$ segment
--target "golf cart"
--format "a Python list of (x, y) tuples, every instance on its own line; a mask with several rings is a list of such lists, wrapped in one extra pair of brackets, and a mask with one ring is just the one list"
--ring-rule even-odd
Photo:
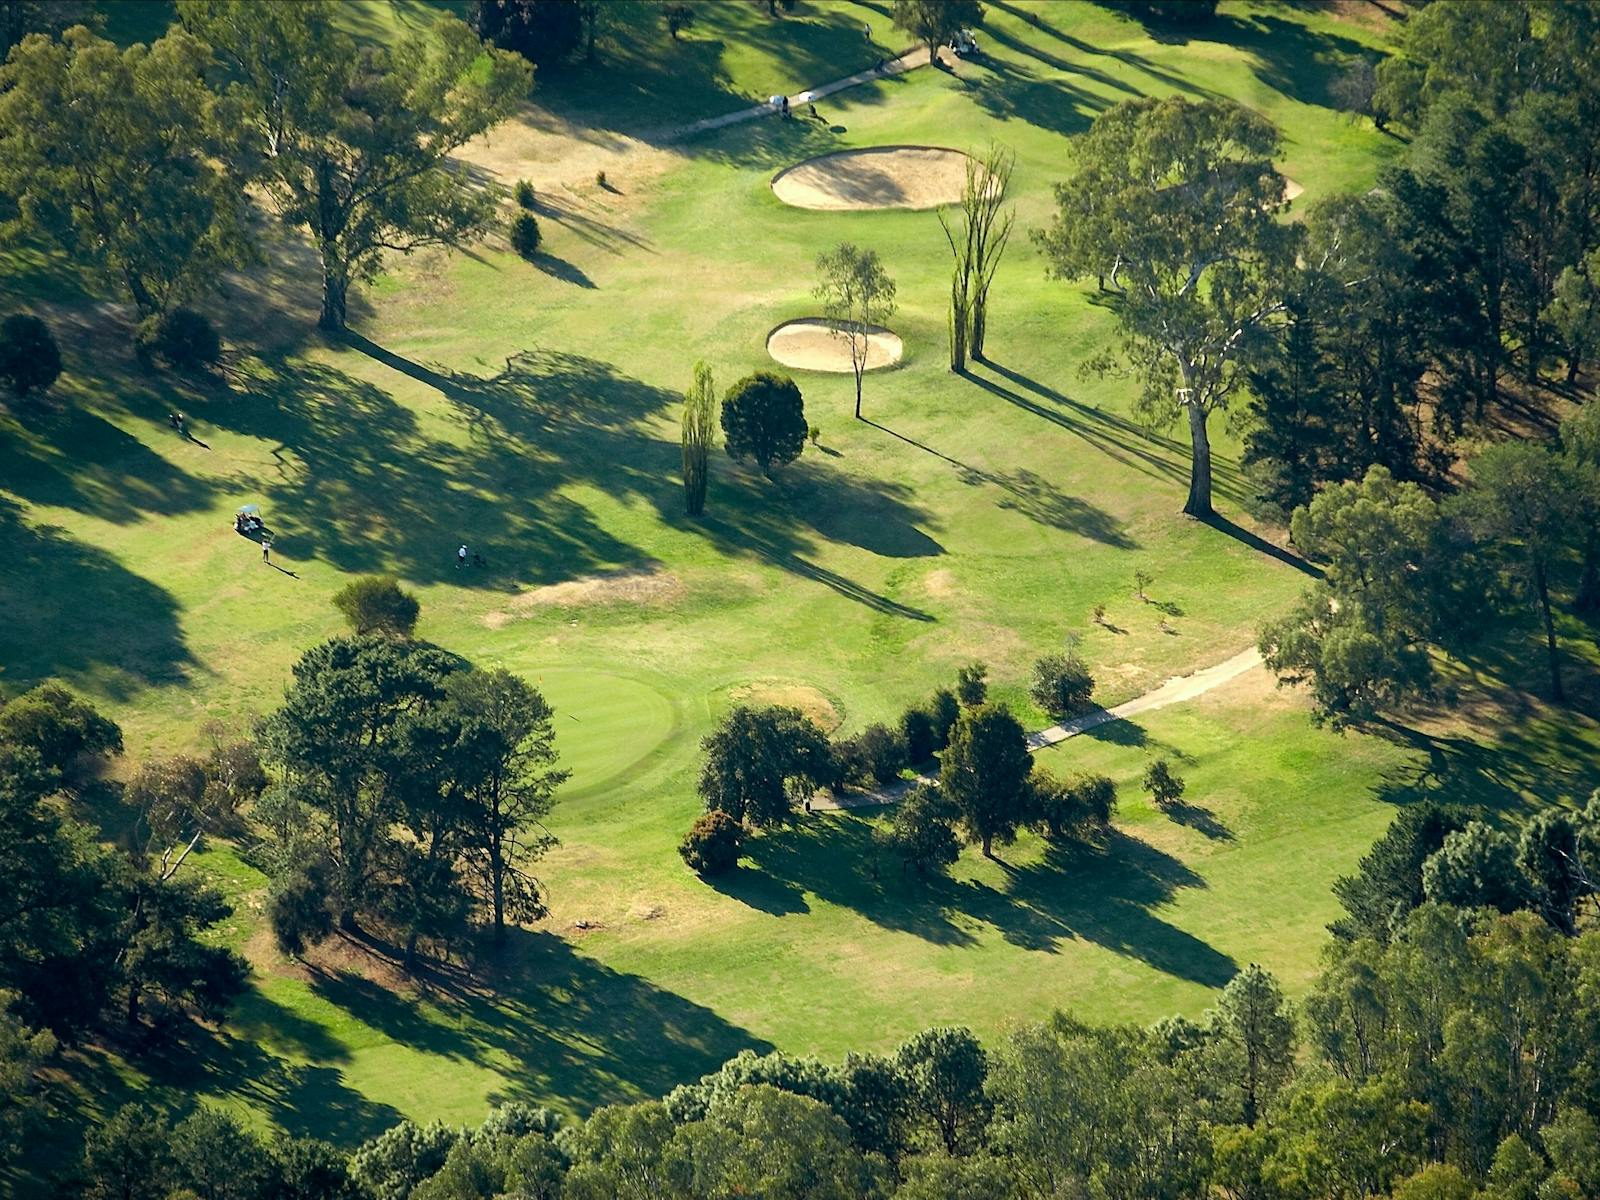
[(259, 506), (255, 504), (246, 504), (237, 509), (235, 517), (235, 529), (237, 533), (249, 537), (263, 532), (265, 528)]
[(975, 35), (970, 29), (962, 28), (952, 35), (948, 43), (948, 47), (957, 58), (978, 54), (978, 43)]

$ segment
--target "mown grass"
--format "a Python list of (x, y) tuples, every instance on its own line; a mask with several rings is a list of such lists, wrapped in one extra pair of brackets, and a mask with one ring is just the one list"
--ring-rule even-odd
[[(1312, 197), (1368, 187), (1395, 144), (1326, 106), (1326, 80), (1341, 56), (1371, 51), (1383, 31), (1298, 7), (1227, 4), (1213, 36), (1165, 42), (1096, 5), (996, 3), (984, 31), (986, 62), (883, 81), (827, 100), (822, 123), (763, 121), (660, 149), (649, 132), (859, 67), (862, 18), (887, 37), (886, 5), (809, 4), (779, 23), (735, 3), (710, 5), (681, 47), (660, 33), (605, 50), (610, 76), (550, 72), (524, 125), (557, 149), (525, 168), (539, 177), (544, 256), (527, 265), (497, 245), (400, 262), (361, 299), (352, 337), (328, 344), (308, 333), (316, 280), (303, 255), (277, 248), (272, 270), (233, 282), (216, 309), (243, 353), (223, 387), (138, 373), (114, 320), (87, 308), (56, 261), (14, 253), (3, 293), (39, 307), (65, 328), (70, 372), (49, 405), (16, 410), (0, 424), (0, 687), (59, 674), (116, 713), (138, 755), (187, 746), (209, 716), (243, 723), (275, 706), (296, 656), (340, 627), (328, 598), (355, 572), (392, 571), (422, 596), (422, 635), (477, 662), (516, 669), (548, 691), (571, 780), (551, 825), (564, 842), (544, 866), (553, 917), (462, 974), (399, 987), (362, 947), (340, 947), (311, 971), (280, 962), (259, 929), (263, 879), (222, 843), (198, 860), (237, 900), (229, 937), (257, 961), (252, 990), (226, 1026), (131, 1067), (113, 1049), (89, 1052), (61, 1093), (88, 1118), (135, 1091), (181, 1105), (212, 1097), (279, 1125), (350, 1142), (400, 1115), (470, 1121), (492, 1100), (515, 1097), (572, 1109), (661, 1091), (747, 1046), (827, 1054), (886, 1046), (934, 1020), (969, 1023), (986, 1035), (1059, 1006), (1095, 1019), (1140, 1020), (1202, 1009), (1237, 965), (1260, 960), (1297, 988), (1310, 976), (1333, 904), (1328, 890), (1401, 804), (1428, 789), (1480, 788), (1486, 803), (1530, 802), (1552, 771), (1574, 795), (1589, 777), (1594, 724), (1532, 709), (1508, 726), (1372, 737), (1313, 729), (1299, 700), (1250, 677), (1201, 702), (1078, 739), (1046, 756), (1049, 769), (1102, 769), (1117, 778), (1124, 808), (1106, 846), (1063, 855), (1026, 836), (997, 863), (964, 857), (949, 882), (915, 888), (872, 851), (870, 815), (825, 816), (757, 841), (744, 867), (711, 887), (686, 872), (673, 849), (696, 809), (697, 740), (746, 689), (819, 697), (851, 728), (893, 715), (974, 658), (989, 661), (996, 693), (1040, 724), (1022, 688), (1031, 659), (1077, 634), (1109, 704), (1239, 651), (1305, 582), (1293, 563), (1265, 553), (1244, 510), (1236, 441), (1218, 420), (1218, 526), (1179, 519), (1188, 459), (1178, 435), (1134, 423), (1128, 379), (1082, 379), (1077, 366), (1115, 335), (1091, 288), (1049, 281), (1026, 232), (1049, 219), (1052, 183), (1070, 170), (1070, 138), (1107, 104), (1144, 92), (1232, 95), (1270, 115), (1285, 132), (1284, 168)], [(866, 422), (852, 421), (847, 378), (800, 375), (821, 445), (770, 482), (718, 458), (705, 520), (681, 516), (677, 397), (701, 357), (724, 383), (766, 364), (762, 339), (779, 320), (808, 314), (814, 256), (846, 238), (878, 249), (898, 283), (905, 362), (867, 380)], [(994, 138), (1015, 149), (1018, 232), (996, 287), (990, 364), (959, 378), (944, 370), (945, 249), (932, 213), (819, 214), (784, 208), (767, 185), (779, 167), (826, 150), (900, 141), (979, 147)], [(1182, 764), (1191, 804), (1173, 820), (1137, 799), (1136, 778), (1157, 749)], [(275, 531), (275, 571), (230, 526), (235, 505), (258, 501)], [(345, 17), (375, 37), (428, 17), (426, 8), (365, 4)], [(599, 145), (612, 158), (605, 190), (575, 166)], [(203, 445), (178, 439), (164, 419), (176, 404)], [(461, 540), (486, 557), (484, 569), (454, 568)], [(1135, 569), (1154, 574), (1150, 605), (1132, 595)]]

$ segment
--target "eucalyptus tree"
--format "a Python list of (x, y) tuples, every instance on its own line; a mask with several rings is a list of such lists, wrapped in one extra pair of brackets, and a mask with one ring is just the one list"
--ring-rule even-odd
[[(1076, 144), (1077, 174), (1056, 188), (1058, 214), (1050, 227), (1036, 234), (1055, 275), (1062, 278), (1110, 277), (1125, 360), (1143, 382), (1138, 411), (1153, 425), (1186, 417), (1192, 449), (1191, 477), (1184, 513), (1201, 518), (1213, 516), (1209, 416), (1226, 406), (1242, 382), (1250, 340), (1284, 309), (1282, 283), (1293, 262), (1298, 229), (1278, 221), (1286, 182), (1271, 164), (1280, 140), (1270, 121), (1232, 102), (1173, 98), (1128, 100), (1101, 114)], [(1118, 357), (1108, 353), (1092, 364), (1102, 370), (1114, 369)]]
[(888, 318), (895, 310), (895, 281), (886, 273), (876, 251), (842, 243), (819, 256), (816, 264), (818, 281), (813, 294), (823, 302), (833, 335), (846, 343), (855, 385), (855, 417), (861, 420), (862, 386), (871, 348), (871, 336), (879, 322)]

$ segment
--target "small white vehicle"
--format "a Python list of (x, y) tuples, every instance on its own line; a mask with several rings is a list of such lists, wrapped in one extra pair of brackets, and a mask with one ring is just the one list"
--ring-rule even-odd
[(978, 54), (978, 43), (975, 35), (970, 29), (961, 29), (951, 36), (948, 46), (957, 57)]

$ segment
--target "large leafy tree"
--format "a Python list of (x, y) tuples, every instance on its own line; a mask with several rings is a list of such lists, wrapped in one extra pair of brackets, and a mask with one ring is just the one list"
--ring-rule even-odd
[(397, 819), (407, 778), (421, 766), (407, 751), (416, 747), (407, 737), (407, 723), (444, 696), (444, 680), (456, 668), (454, 659), (440, 651), (373, 636), (329, 641), (306, 652), (295, 666), (283, 707), (267, 720), (264, 739), (265, 756), (283, 770), (288, 791), (305, 808), (315, 839), (325, 846), (334, 867), (335, 900), (342, 925), (354, 927), (359, 907), (371, 897), (391, 824)]
[[(1119, 291), (1115, 307), (1126, 359), (1142, 379), (1141, 414), (1154, 424), (1187, 417), (1192, 453), (1190, 488), (1183, 512), (1202, 519), (1212, 515), (1212, 473), (1208, 418), (1227, 405), (1244, 378), (1242, 367), (1253, 336), (1283, 308), (1282, 283), (1294, 251), (1297, 229), (1275, 219), (1284, 197), (1284, 181), (1271, 164), (1280, 142), (1268, 120), (1232, 102), (1175, 98), (1128, 100), (1102, 113), (1076, 143), (1077, 174), (1056, 188), (1058, 216), (1038, 237), (1056, 275), (1070, 279), (1108, 276)], [(1099, 364), (1109, 370), (1115, 360), (1107, 355)]]
[(487, 229), (494, 218), (493, 195), (472, 185), (450, 159), (456, 150), (509, 114), (531, 87), (532, 69), (523, 57), (485, 44), (461, 21), (446, 17), (392, 45), (360, 45), (338, 29), (329, 0), (308, 0), (293, 4), (261, 4), (240, 0), (183, 0), (178, 9), (184, 26), (217, 48), (231, 67), (230, 97), (246, 114), (251, 169), (288, 224), (306, 229), (320, 254), (323, 277), (322, 328), (345, 328), (349, 286), (378, 272), (385, 252), (458, 245)]
[(817, 260), (818, 281), (814, 293), (824, 304), (826, 314), (833, 324), (832, 334), (846, 343), (855, 384), (855, 418), (861, 419), (862, 381), (867, 367), (870, 348), (869, 337), (877, 324), (892, 314), (895, 307), (895, 283), (885, 270), (876, 252), (845, 242), (820, 255)]
[(69, 30), (59, 42), (38, 34), (26, 37), (0, 69), (0, 190), (18, 197), (21, 227), (47, 236), (131, 299), (142, 317), (165, 312), (214, 282), (221, 269), (248, 259), (247, 200), (230, 160), (231, 121), (204, 78), (214, 59), (208, 47), (184, 30), (174, 30), (152, 44), (121, 49), (80, 26)]
[(962, 827), (970, 839), (980, 843), (984, 856), (991, 857), (993, 841), (1010, 842), (1031, 814), (1032, 791), (1029, 784), (1034, 759), (1028, 753), (1024, 729), (1012, 713), (1001, 705), (983, 704), (963, 711), (952, 732), (950, 741), (941, 759), (939, 789), (955, 807)]
[(1488, 542), (1504, 564), (1517, 592), (1532, 604), (1540, 619), (1546, 645), (1552, 697), (1559, 702), (1565, 699), (1551, 593), (1556, 574), (1579, 539), (1579, 482), (1572, 478), (1565, 460), (1534, 442), (1506, 442), (1491, 446), (1472, 461), (1473, 487), (1463, 495), (1461, 508), (1475, 533)]
[(817, 787), (829, 781), (832, 753), (824, 733), (798, 709), (780, 706), (761, 708), (737, 706), (729, 712), (717, 728), (701, 742), (706, 755), (697, 787), (708, 809), (717, 809), (754, 827), (776, 825), (788, 819), (796, 800), (808, 797)]
[(1483, 597), (1471, 558), (1452, 524), (1442, 518), (1436, 503), (1415, 484), (1397, 482), (1383, 467), (1373, 467), (1363, 480), (1327, 488), (1306, 508), (1296, 510), (1290, 527), (1296, 544), (1310, 557), (1324, 564), (1324, 578), (1307, 591), (1293, 614), (1264, 628), (1259, 642), (1268, 665), (1284, 683), (1309, 682), (1319, 717), (1337, 725), (1373, 717), (1381, 708), (1428, 692), (1435, 678), (1429, 648), (1462, 644), (1473, 630)]
[(1328, 927), (1335, 937), (1344, 941), (1366, 938), (1387, 943), (1396, 925), (1426, 900), (1424, 870), (1428, 860), (1440, 850), (1449, 836), (1464, 828), (1467, 820), (1456, 811), (1429, 802), (1404, 809), (1361, 859), (1354, 874), (1336, 879), (1332, 890), (1346, 912)]
[(927, 46), (933, 54), (956, 33), (965, 26), (980, 24), (984, 15), (983, 6), (976, 0), (895, 0), (892, 12), (892, 21), (895, 26)]
[(558, 768), (551, 708), (540, 692), (521, 678), (501, 669), (460, 673), (446, 681), (444, 715), (452, 736), (444, 751), (453, 785), (460, 790), (461, 849), (478, 892), (488, 906), (497, 940), (503, 937), (507, 921), (529, 921), (545, 915), (542, 888), (529, 869), (556, 841), (542, 823), (554, 804), (554, 792), (571, 774)]

